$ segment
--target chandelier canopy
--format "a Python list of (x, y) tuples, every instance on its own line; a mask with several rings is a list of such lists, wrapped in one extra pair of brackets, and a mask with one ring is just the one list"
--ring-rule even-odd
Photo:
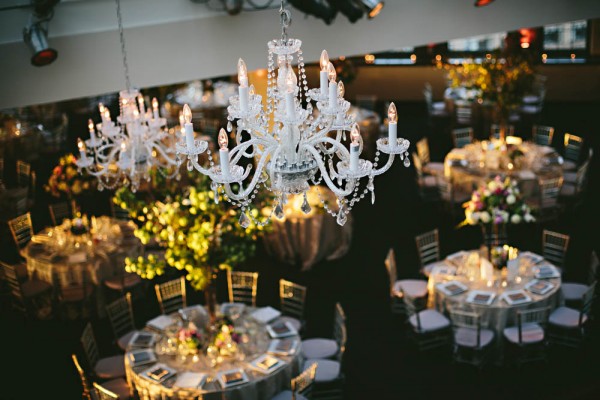
[(85, 170), (98, 179), (98, 190), (113, 189), (122, 185), (130, 185), (133, 192), (137, 191), (142, 180), (151, 181), (150, 170), (155, 169), (170, 179), (178, 174), (178, 163), (176, 162), (175, 139), (166, 129), (166, 119), (160, 117), (157, 98), (152, 99), (152, 110), (146, 110), (144, 98), (137, 89), (131, 89), (125, 46), (120, 5), (120, 0), (116, 0), (118, 23), (125, 77), (126, 89), (119, 93), (120, 114), (114, 123), (111, 119), (109, 110), (100, 102), (99, 110), (102, 123), (95, 125), (90, 118), (88, 126), (90, 138), (85, 141), (78, 139), (80, 157), (77, 161), (78, 170)]
[[(188, 171), (195, 169), (211, 178), (216, 202), (222, 193), (226, 200), (241, 208), (240, 225), (247, 228), (252, 220), (256, 224), (265, 225), (273, 215), (283, 219), (283, 209), (289, 194), (305, 194), (301, 210), (308, 214), (311, 209), (306, 197), (307, 190), (324, 182), (337, 197), (337, 207), (333, 208), (319, 195), (325, 210), (337, 219), (337, 224), (344, 225), (353, 206), (371, 191), (371, 201), (375, 201), (374, 178), (390, 168), (397, 154), (406, 166), (410, 165), (408, 154), (409, 141), (397, 137), (397, 113), (395, 105), (391, 104), (388, 111), (389, 121), (388, 137), (377, 140), (377, 151), (373, 162), (360, 158), (363, 144), (358, 125), (349, 113), (350, 103), (344, 99), (344, 87), (342, 82), (336, 82), (336, 70), (329, 61), (327, 52), (323, 50), (320, 60), (320, 87), (309, 91), (300, 40), (288, 38), (287, 29), (291, 21), (289, 10), (283, 8), (283, 0), (280, 10), (282, 30), (282, 37), (268, 42), (267, 96), (264, 108), (262, 96), (254, 92), (253, 86), (249, 85), (246, 65), (241, 58), (238, 63), (239, 95), (229, 98), (227, 131), (232, 132), (232, 122), (237, 121), (236, 144), (232, 150), (228, 150), (228, 136), (223, 128), (219, 134), (219, 165), (215, 165), (206, 141), (194, 138), (190, 107), (184, 106), (184, 119), (185, 143), (181, 142), (176, 145), (179, 163), (186, 157)], [(247, 211), (258, 192), (264, 188), (274, 194), (273, 205), (265, 220), (260, 221)], [(248, 179), (252, 166), (251, 162), (244, 168), (238, 164), (243, 157), (254, 159), (255, 173)], [(198, 155), (207, 151), (211, 165), (205, 168), (198, 163)], [(389, 155), (386, 164), (377, 168), (381, 153)], [(351, 132), (349, 148), (342, 144), (347, 131)], [(360, 190), (360, 178), (367, 178), (366, 188)]]

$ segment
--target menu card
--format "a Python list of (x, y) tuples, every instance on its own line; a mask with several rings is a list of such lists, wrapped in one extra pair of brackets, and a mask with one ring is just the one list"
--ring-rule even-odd
[(253, 368), (263, 373), (268, 374), (282, 367), (285, 363), (277, 358), (273, 356), (268, 354), (264, 354), (249, 363)]
[(242, 369), (235, 369), (233, 370), (226, 371), (218, 374), (217, 379), (223, 388), (227, 388), (238, 385), (248, 382), (248, 379), (245, 373)]
[(561, 275), (557, 268), (550, 264), (543, 264), (536, 267), (535, 276), (538, 279), (544, 279), (559, 278)]
[(543, 295), (547, 293), (552, 290), (555, 286), (554, 284), (548, 281), (542, 280), (537, 280), (537, 279), (528, 283), (525, 287), (525, 289), (532, 293), (540, 295)]
[(142, 375), (147, 378), (156, 382), (162, 383), (167, 379), (175, 375), (176, 371), (169, 367), (164, 364), (160, 363), (161, 364), (157, 364), (143, 372)]
[(129, 360), (131, 364), (135, 367), (151, 363), (156, 362), (156, 357), (153, 351), (149, 349), (144, 349), (142, 350), (138, 350), (128, 353)]
[(527, 303), (531, 302), (533, 300), (522, 290), (515, 290), (517, 291), (512, 291), (504, 292), (503, 297), (503, 298), (507, 304), (511, 305), (515, 305)]
[(279, 322), (274, 324), (268, 325), (266, 327), (268, 332), (272, 338), (281, 338), (290, 336), (294, 336), (298, 334), (292, 325), (288, 322)]
[(150, 332), (135, 332), (128, 344), (129, 347), (144, 347), (144, 348), (152, 346), (156, 340), (156, 335)]
[(299, 340), (292, 338), (287, 338), (283, 339), (276, 339), (272, 340), (267, 351), (268, 353), (287, 356), (287, 355), (291, 355), (295, 354), (299, 346)]
[(496, 295), (494, 292), (486, 291), (473, 291), (469, 293), (466, 302), (473, 304), (482, 305), (488, 306), (492, 304), (495, 299)]
[(437, 285), (438, 289), (448, 296), (451, 296), (459, 294), (464, 292), (468, 290), (468, 289), (465, 285), (460, 282), (456, 281), (448, 281), (450, 282), (441, 283)]

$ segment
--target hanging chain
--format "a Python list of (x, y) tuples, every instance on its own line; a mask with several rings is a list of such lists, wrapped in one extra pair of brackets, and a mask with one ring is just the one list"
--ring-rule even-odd
[(282, 41), (283, 42), (287, 41), (288, 37), (287, 33), (287, 29), (291, 24), (291, 13), (288, 9), (284, 8), (284, 6), (285, 0), (281, 0), (281, 5), (279, 10), (280, 16), (281, 25), (282, 29), (282, 33), (281, 37)]
[(120, 0), (116, 0), (117, 12), (118, 23), (120, 39), (121, 49), (125, 78), (126, 89), (129, 93), (131, 87), (130, 83), (129, 70), (127, 60), (125, 42), (122, 20), (121, 11)]

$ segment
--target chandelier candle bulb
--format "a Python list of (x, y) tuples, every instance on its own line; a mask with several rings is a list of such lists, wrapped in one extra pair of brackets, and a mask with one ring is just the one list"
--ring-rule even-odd
[(294, 75), (293, 69), (289, 68), (287, 73), (286, 80), (286, 87), (287, 87), (285, 99), (287, 117), (292, 121), (295, 117), (295, 109), (294, 94), (296, 86), (295, 84), (296, 80), (295, 73)]
[(355, 172), (358, 170), (359, 157), (360, 143), (360, 134), (358, 125), (355, 124), (352, 129), (351, 133), (350, 156), (350, 162), (349, 167), (350, 171)]
[(192, 119), (192, 115), (190, 107), (186, 103), (183, 108), (184, 126), (185, 136), (187, 149), (192, 152), (194, 148), (194, 136), (193, 125), (191, 121)]
[(330, 111), (334, 111), (337, 109), (337, 105), (338, 89), (336, 81), (336, 72), (334, 67), (332, 63), (329, 63), (328, 67), (329, 89), (329, 107)]
[(156, 98), (154, 98), (152, 99), (153, 117), (155, 119), (159, 119), (159, 117), (158, 102)]
[(182, 110), (179, 114), (179, 118), (180, 130), (183, 135), (185, 131), (185, 121)]
[(142, 117), (143, 118), (145, 116), (146, 112), (145, 106), (144, 99), (142, 95), (140, 95), (138, 96), (139, 110), (140, 114)]
[(82, 138), (78, 138), (77, 140), (80, 157), (83, 160), (85, 160), (87, 156), (86, 155), (86, 148), (85, 143), (80, 139)]
[(230, 174), (229, 162), (229, 158), (228, 139), (227, 134), (223, 128), (221, 128), (218, 137), (218, 141), (220, 148), (219, 152), (220, 160), (221, 174), (222, 172), (223, 177), (228, 178)]
[(88, 121), (88, 126), (90, 137), (90, 142), (91, 146), (95, 146), (96, 144), (96, 137), (95, 133), (94, 124), (92, 120), (90, 118)]
[(320, 92), (322, 96), (326, 96), (328, 88), (328, 71), (329, 59), (327, 51), (323, 50), (321, 54), (320, 61), (320, 68), (321, 66), (320, 75)]
[(245, 113), (248, 109), (249, 95), (248, 81), (247, 68), (245, 62), (240, 58), (238, 61), (238, 71), (239, 93), (239, 98), (240, 110)]
[(397, 140), (397, 110), (395, 104), (392, 102), (389, 107), (388, 112), (388, 122), (389, 120), (388, 129), (388, 146), (396, 146)]
[[(344, 101), (345, 89), (343, 82), (340, 80), (338, 83), (338, 95), (339, 99), (343, 102)], [(336, 125), (340, 126), (344, 125), (344, 112), (340, 112), (336, 114), (336, 118), (335, 123)]]

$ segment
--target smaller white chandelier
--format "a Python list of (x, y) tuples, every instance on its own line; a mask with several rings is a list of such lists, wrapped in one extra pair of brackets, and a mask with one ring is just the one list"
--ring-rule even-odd
[[(358, 125), (348, 111), (351, 104), (344, 99), (344, 87), (342, 82), (336, 82), (336, 72), (324, 49), (321, 56), (320, 88), (308, 90), (300, 39), (288, 39), (286, 30), (291, 20), (289, 10), (283, 9), (283, 1), (281, 8), (282, 38), (268, 42), (269, 55), (268, 60), (266, 110), (261, 96), (254, 93), (253, 85), (249, 86), (246, 65), (240, 58), (238, 65), (239, 95), (230, 97), (227, 131), (232, 132), (232, 121), (237, 120), (236, 146), (230, 151), (228, 147), (228, 135), (222, 128), (219, 134), (219, 166), (215, 165), (208, 150), (210, 164), (207, 169), (198, 163), (198, 155), (206, 151), (209, 143), (194, 138), (190, 108), (184, 105), (184, 119), (185, 143), (177, 143), (177, 153), (186, 156), (188, 171), (195, 169), (211, 178), (216, 201), (222, 193), (226, 200), (241, 208), (240, 225), (245, 228), (253, 220), (255, 224), (266, 225), (273, 214), (280, 219), (284, 216), (283, 208), (289, 194), (304, 194), (301, 210), (306, 213), (312, 211), (305, 195), (311, 184), (317, 186), (323, 181), (337, 197), (337, 207), (333, 209), (319, 196), (325, 210), (335, 217), (339, 225), (344, 225), (353, 206), (371, 191), (371, 200), (375, 201), (374, 178), (390, 168), (396, 155), (403, 159), (405, 167), (410, 165), (408, 154), (409, 141), (397, 137), (397, 110), (393, 103), (388, 107), (389, 125), (388, 137), (377, 140), (377, 152), (373, 162), (359, 158), (363, 145)], [(275, 198), (270, 214), (262, 222), (246, 211), (262, 187), (272, 192)], [(245, 184), (252, 167), (251, 162), (244, 168), (237, 163), (243, 158), (253, 158), (256, 169), (250, 181)], [(377, 168), (381, 152), (389, 156), (385, 166)], [(349, 149), (341, 143), (345, 138), (345, 131), (351, 131)], [(361, 191), (359, 184), (361, 178), (368, 178), (366, 188)], [(293, 71), (297, 64), (298, 75)]]
[(143, 97), (136, 89), (121, 91), (119, 100), (120, 112), (115, 124), (111, 119), (109, 110), (100, 103), (99, 109), (102, 122), (95, 126), (91, 119), (88, 124), (90, 139), (84, 141), (78, 138), (78, 145), (80, 157), (77, 161), (78, 169), (84, 169), (90, 174), (98, 178), (98, 190), (113, 189), (120, 185), (130, 185), (133, 192), (137, 191), (142, 180), (151, 181), (150, 171), (154, 168), (166, 177), (171, 178), (177, 175), (178, 169), (175, 153), (175, 138), (166, 131), (166, 118), (160, 117), (157, 98), (152, 99), (152, 111), (146, 109)]

